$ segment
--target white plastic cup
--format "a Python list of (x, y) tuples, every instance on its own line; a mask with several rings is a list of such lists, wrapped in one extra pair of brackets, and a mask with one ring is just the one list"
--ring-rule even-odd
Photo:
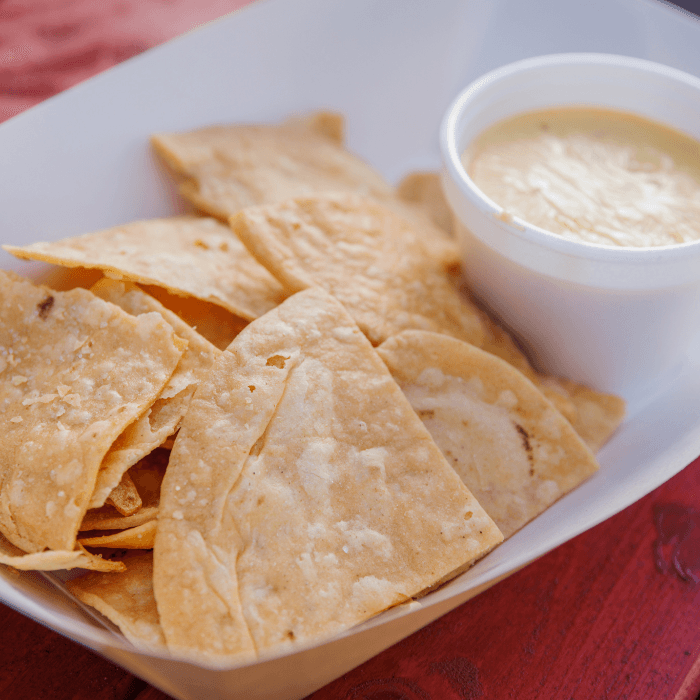
[(599, 390), (620, 394), (629, 399), (640, 398), (665, 376), (680, 366), (700, 326), (700, 241), (648, 248), (613, 247), (569, 240), (506, 214), (503, 209), (479, 190), (462, 165), (461, 157), (468, 144), (492, 124), (522, 112), (566, 106), (600, 107), (632, 113), (675, 128), (700, 141), (700, 78), (645, 60), (606, 54), (558, 54), (520, 61), (490, 72), (467, 87), (451, 105), (440, 128), (444, 189), (457, 221), (466, 275), (475, 294), (527, 345), (538, 368), (580, 382)]

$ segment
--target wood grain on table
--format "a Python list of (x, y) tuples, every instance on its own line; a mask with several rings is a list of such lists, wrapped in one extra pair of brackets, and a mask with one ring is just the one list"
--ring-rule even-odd
[[(700, 689), (700, 462), (696, 460), (675, 478), (614, 517), (566, 544), (309, 697), (315, 700), (469, 700), (481, 698), (530, 700), (536, 698), (696, 700)], [(0, 121), (138, 52), (248, 3), (243, 0), (0, 0)], [(100, 657), (6, 607), (0, 605), (0, 699), (9, 700), (163, 700), (167, 696)]]

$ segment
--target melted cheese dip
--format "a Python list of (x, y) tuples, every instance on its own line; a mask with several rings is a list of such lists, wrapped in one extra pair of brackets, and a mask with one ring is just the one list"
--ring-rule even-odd
[(589, 108), (565, 108), (522, 114), (499, 123), (485, 131), (464, 153), (463, 163), (474, 183), (509, 215), (544, 229), (574, 239), (603, 245), (644, 247), (682, 243), (700, 239), (700, 142), (664, 126), (630, 114)]

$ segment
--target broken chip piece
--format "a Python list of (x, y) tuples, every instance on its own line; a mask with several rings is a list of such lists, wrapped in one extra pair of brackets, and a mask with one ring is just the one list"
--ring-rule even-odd
[(134, 484), (142, 501), (142, 505), (136, 513), (127, 516), (122, 514), (108, 503), (99, 508), (88, 510), (80, 526), (80, 533), (96, 530), (123, 530), (139, 526), (156, 518), (159, 508), (161, 484), (167, 467), (170, 451), (161, 448), (157, 448), (129, 469), (127, 473)]
[(28, 554), (16, 547), (0, 534), (0, 563), (11, 567), (16, 570), (41, 571), (67, 570), (78, 568), (100, 571), (121, 572), (126, 568), (122, 562), (105, 559), (99, 555), (90, 553), (78, 545), (73, 550), (47, 550)]
[(90, 573), (67, 582), (68, 589), (81, 601), (95, 608), (117, 626), (134, 646), (145, 651), (165, 651), (165, 642), (159, 621), (152, 585), (152, 573), (153, 569), (151, 552), (129, 552), (122, 559), (127, 571), (116, 575), (112, 574)]

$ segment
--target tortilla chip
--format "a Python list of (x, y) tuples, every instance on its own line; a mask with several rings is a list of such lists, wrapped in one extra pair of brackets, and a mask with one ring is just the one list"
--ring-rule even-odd
[(247, 325), (248, 321), (237, 316), (220, 306), (191, 297), (182, 297), (168, 293), (166, 290), (149, 285), (139, 285), (144, 291), (157, 300), (166, 308), (174, 313), (189, 326), (218, 349), (225, 350), (239, 332)]
[(595, 457), (571, 426), (526, 377), (501, 359), (450, 337), (432, 333), (409, 331), (389, 339), (377, 350), (420, 418), (454, 469), (507, 538), (558, 499), (594, 473), (598, 467)]
[(595, 453), (610, 439), (625, 417), (625, 401), (621, 397), (596, 391), (572, 381), (547, 375), (536, 371), (523, 352), (508, 333), (484, 313), (483, 317), (485, 334), (482, 349), (503, 359), (524, 374), (543, 394), (572, 425), (578, 434)]
[(624, 419), (626, 410), (625, 400), (618, 396), (599, 392), (570, 380), (550, 377), (542, 380), (540, 388), (551, 401), (555, 402), (554, 398), (562, 395), (575, 406), (575, 413), (569, 420), (576, 431), (595, 453), (607, 442)]
[(68, 291), (80, 287), (88, 289), (97, 282), (103, 276), (100, 270), (77, 267), (70, 268), (54, 266), (46, 270), (41, 276), (40, 282), (45, 285), (57, 291)]
[(128, 516), (134, 514), (142, 507), (142, 501), (134, 484), (128, 473), (125, 473), (122, 477), (120, 482), (110, 493), (106, 501), (106, 503), (115, 507), (121, 515)]
[(423, 210), (433, 223), (452, 236), (454, 236), (454, 215), (444, 195), (439, 172), (413, 172), (406, 176), (399, 184), (397, 191), (399, 197)]
[(136, 316), (153, 312), (159, 313), (179, 337), (187, 341), (188, 345), (171, 377), (161, 393), (161, 398), (167, 399), (173, 398), (187, 388), (196, 385), (208, 371), (219, 354), (217, 349), (174, 313), (166, 308), (154, 298), (133, 284), (102, 279), (90, 289), (95, 295), (118, 306), (131, 315)]
[(164, 651), (165, 642), (159, 621), (152, 585), (152, 554), (148, 552), (133, 552), (125, 555), (126, 571), (120, 574), (89, 574), (72, 580), (67, 583), (68, 589), (82, 602), (93, 607), (118, 626), (124, 635), (135, 647), (148, 651)]
[(121, 515), (112, 505), (105, 505), (98, 509), (88, 510), (80, 526), (80, 532), (96, 530), (121, 530), (142, 525), (156, 518), (159, 510), (161, 484), (168, 464), (170, 452), (162, 448), (158, 448), (132, 467), (127, 472), (135, 485), (143, 504), (137, 513), (129, 516)]
[(145, 505), (134, 514), (129, 516), (123, 516), (113, 507), (109, 505), (102, 506), (101, 508), (89, 510), (80, 526), (80, 534), (87, 532), (98, 530), (102, 531), (109, 530), (117, 530), (121, 531), (131, 528), (140, 526), (156, 519), (159, 511), (159, 500), (156, 504), (147, 506)]
[(226, 227), (214, 219), (191, 216), (139, 221), (98, 232), (54, 242), (41, 242), (22, 247), (4, 246), (5, 250), (22, 259), (42, 261), (70, 267), (99, 268), (109, 277), (160, 286), (175, 294), (194, 297), (216, 304), (245, 319), (254, 319), (280, 303), (284, 297), (281, 287), (262, 266), (258, 265)]
[(481, 344), (484, 332), (479, 310), (460, 295), (419, 229), (389, 210), (369, 200), (350, 195), (328, 195), (245, 209), (231, 220), (231, 226), (255, 257), (275, 275), (290, 293), (314, 286), (321, 286), (341, 302), (374, 345), (403, 330), (414, 329), (442, 332), (477, 345)]
[(155, 539), (156, 529), (156, 520), (154, 519), (141, 525), (123, 530), (107, 535), (103, 535), (81, 538), (78, 541), (81, 546), (101, 548), (132, 549), (146, 550), (153, 548)]
[(154, 587), (164, 633), (171, 652), (224, 662), (279, 645), (325, 637), (408, 599), (465, 569), (502, 539), (500, 533), (445, 460), (371, 346), (339, 303), (318, 288), (297, 294), (265, 316), (250, 324), (221, 356), (207, 380), (199, 386), (176, 441), (164, 483), (154, 558)]
[(180, 134), (159, 134), (151, 137), (154, 148), (176, 174), (182, 178), (181, 193), (198, 208), (225, 221), (245, 207), (276, 203), (298, 197), (307, 197), (331, 192), (361, 195), (375, 200), (413, 222), (431, 243), (433, 255), (448, 266), (458, 265), (460, 260), (459, 248), (419, 209), (401, 199), (393, 188), (371, 167), (342, 147), (342, 118), (331, 113), (324, 112), (293, 119), (279, 125), (238, 125), (216, 126)]
[(171, 326), (177, 335), (187, 341), (188, 345), (170, 379), (152, 406), (120, 435), (110, 449), (100, 467), (94, 492), (89, 503), (89, 508), (97, 508), (103, 505), (110, 494), (116, 488), (126, 471), (176, 432), (198, 382), (210, 369), (219, 351), (178, 317), (133, 284), (104, 279), (97, 283), (91, 290), (97, 296), (118, 306), (131, 315), (137, 316), (156, 311)]
[(71, 551), (45, 551), (28, 554), (13, 545), (0, 534), (0, 563), (18, 570), (34, 570), (45, 571), (64, 570), (78, 568), (100, 571), (122, 571), (126, 568), (121, 562), (103, 559), (100, 555), (91, 554), (81, 548)]
[(170, 377), (184, 350), (184, 344), (157, 313), (135, 317), (81, 289), (58, 293), (35, 285), (11, 273), (0, 272), (0, 402), (3, 406), (0, 421), (0, 529), (10, 542), (27, 552), (40, 552), (46, 548), (71, 551), (95, 484), (98, 468), (109, 448), (122, 431), (151, 405)]
[(91, 509), (98, 508), (103, 505), (127, 471), (143, 457), (156, 448), (162, 445), (179, 425), (196, 387), (192, 386), (170, 399), (159, 399), (136, 421), (129, 426), (115, 441), (101, 463), (93, 493), (87, 506)]
[(363, 194), (383, 199), (394, 198), (393, 188), (371, 167), (343, 148), (336, 137), (329, 138), (326, 130), (309, 128), (310, 121), (295, 119), (280, 125), (243, 125), (215, 126), (179, 134), (157, 134), (152, 137), (153, 147), (173, 171), (182, 178), (181, 191), (183, 196), (203, 211), (224, 220), (245, 207), (331, 191)]
[(286, 123), (291, 124), (297, 123), (299, 125), (329, 139), (334, 142), (342, 146), (345, 141), (345, 122), (343, 114), (325, 111), (320, 111), (288, 119)]
[(0, 554), (0, 563), (21, 571), (43, 571), (70, 570), (76, 568), (106, 572), (119, 572), (124, 570), (124, 565), (119, 561), (104, 560), (100, 555), (96, 555), (83, 551), (70, 551), (46, 550), (41, 552), (16, 556), (7, 556)]

